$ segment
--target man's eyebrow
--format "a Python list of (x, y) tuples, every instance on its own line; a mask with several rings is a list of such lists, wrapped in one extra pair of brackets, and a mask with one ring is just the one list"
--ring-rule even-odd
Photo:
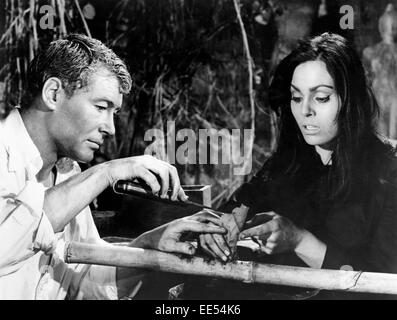
[(115, 106), (113, 102), (109, 99), (105, 98), (96, 98), (92, 100), (95, 102), (106, 102), (110, 108), (113, 108)]
[[(320, 85), (310, 88), (309, 90), (312, 92), (316, 90), (321, 87), (326, 87), (330, 89), (334, 90), (334, 87), (333, 86), (324, 84), (320, 84)], [(301, 92), (298, 87), (294, 86), (296, 85), (291, 84), (291, 87), (295, 90), (299, 92)]]

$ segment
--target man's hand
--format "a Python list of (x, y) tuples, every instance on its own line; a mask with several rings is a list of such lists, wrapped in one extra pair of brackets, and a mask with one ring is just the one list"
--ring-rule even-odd
[[(243, 205), (239, 207), (234, 208), (232, 213), (228, 214), (223, 214), (220, 219), (221, 225), (226, 228), (229, 232), (225, 235), (213, 234), (200, 234), (199, 239), (200, 246), (206, 253), (215, 258), (221, 259), (226, 262), (230, 259), (232, 259), (236, 251), (237, 242), (239, 235), (239, 233), (243, 226), (246, 218), (247, 213), (249, 208)], [(205, 210), (200, 213), (205, 213)]]
[[(187, 241), (181, 241), (181, 236), (188, 232), (199, 233), (222, 234), (226, 234), (227, 230), (220, 226), (220, 218), (209, 215), (196, 215), (198, 214), (178, 219), (143, 234), (134, 240), (130, 245), (131, 246), (158, 250), (168, 252), (177, 253), (181, 253), (189, 255), (194, 255), (196, 251), (195, 245)], [(210, 226), (209, 222), (214, 224)]]
[[(231, 251), (227, 244), (225, 237), (221, 234), (204, 233), (199, 235), (199, 243), (202, 250), (209, 255), (215, 258), (223, 259), (223, 261), (227, 261), (231, 253)], [(219, 216), (207, 209), (204, 209), (195, 215), (206, 216), (213, 216), (219, 219)], [(223, 226), (222, 220), (220, 218), (219, 223)], [(209, 222), (210, 226), (213, 222)]]
[(240, 239), (251, 237), (258, 241), (260, 245), (260, 250), (268, 254), (280, 253), (295, 250), (302, 240), (304, 234), (304, 230), (299, 228), (293, 224), (293, 222), (286, 218), (279, 215), (274, 212), (264, 212), (256, 215), (251, 221), (247, 222), (247, 229), (240, 233)]
[(176, 168), (168, 163), (157, 159), (152, 156), (147, 155), (139, 156), (113, 160), (105, 163), (107, 170), (107, 176), (111, 187), (118, 180), (131, 180), (137, 178), (142, 179), (151, 189), (154, 194), (159, 195), (163, 198), (166, 198), (169, 188), (172, 188), (172, 193), (171, 200), (175, 200), (178, 198), (185, 202), (188, 198), (181, 187), (179, 177)]

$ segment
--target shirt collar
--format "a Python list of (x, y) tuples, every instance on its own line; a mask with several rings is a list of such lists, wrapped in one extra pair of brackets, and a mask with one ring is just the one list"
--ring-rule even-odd
[(29, 172), (35, 176), (41, 169), (43, 165), (43, 160), (41, 156), (39, 151), (31, 138), (27, 130), (20, 114), (19, 110), (17, 109), (12, 110), (6, 119), (5, 126), (5, 134), (8, 135), (8, 141), (12, 141), (15, 145), (14, 146), (18, 151), (23, 159), (23, 160), (29, 167)]

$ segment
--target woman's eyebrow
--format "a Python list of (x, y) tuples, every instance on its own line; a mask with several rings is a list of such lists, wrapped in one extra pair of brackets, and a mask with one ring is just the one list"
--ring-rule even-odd
[[(313, 92), (314, 91), (321, 87), (324, 87), (334, 90), (334, 87), (330, 85), (322, 84), (316, 86), (315, 87), (309, 88), (309, 91)], [(301, 93), (301, 90), (297, 87), (295, 85), (291, 84), (291, 87), (295, 90)]]

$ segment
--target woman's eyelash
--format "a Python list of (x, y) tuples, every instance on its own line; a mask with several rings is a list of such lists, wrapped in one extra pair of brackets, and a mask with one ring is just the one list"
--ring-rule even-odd
[(300, 102), (302, 98), (298, 97), (296, 97), (292, 96), (291, 99), (293, 102), (298, 103)]
[(330, 97), (331, 96), (326, 96), (328, 97), (317, 97), (316, 100), (321, 103), (324, 103), (329, 101)]

